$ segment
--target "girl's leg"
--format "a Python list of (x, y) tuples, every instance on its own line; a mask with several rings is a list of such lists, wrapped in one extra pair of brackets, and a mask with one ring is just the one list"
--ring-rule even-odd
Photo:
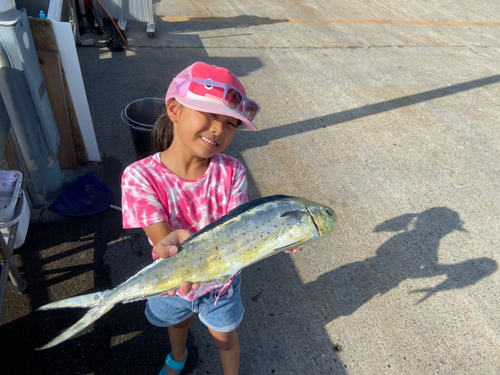
[(209, 328), (209, 331), (213, 340), (219, 351), (220, 356), (222, 364), (224, 375), (238, 375), (240, 366), (240, 344), (238, 335), (236, 330), (228, 332), (218, 332), (213, 330)]
[[(172, 350), (172, 360), (180, 362), (184, 361), (186, 354), (185, 347), (187, 340), (189, 330), (192, 316), (182, 322), (174, 326), (168, 327), (168, 332), (171, 346)], [(179, 371), (170, 369), (171, 368), (166, 367), (166, 371), (168, 375), (175, 375), (179, 373)]]

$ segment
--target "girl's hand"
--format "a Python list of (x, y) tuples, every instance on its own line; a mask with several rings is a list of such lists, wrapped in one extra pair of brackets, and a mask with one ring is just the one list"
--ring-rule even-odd
[(298, 252), (299, 249), (297, 248), (293, 248), (295, 249), (284, 250), (284, 253), (288, 253), (292, 252), (294, 253)]
[[(196, 283), (192, 284), (188, 282), (183, 282), (180, 289), (184, 294), (188, 294), (191, 290), (191, 289), (196, 290), (200, 287), (200, 284)], [(176, 295), (176, 289), (172, 289), (167, 292), (169, 296), (173, 296)]]
[[(190, 232), (186, 230), (181, 229), (172, 232), (165, 237), (157, 243), (154, 250), (157, 255), (161, 258), (167, 258), (173, 255), (177, 254), (178, 250), (177, 246), (191, 236)], [(192, 284), (188, 282), (183, 282), (180, 290), (185, 294), (189, 293), (191, 289), (197, 290), (200, 285), (196, 283)], [(170, 296), (174, 296), (176, 294), (176, 290), (174, 289), (167, 292)]]

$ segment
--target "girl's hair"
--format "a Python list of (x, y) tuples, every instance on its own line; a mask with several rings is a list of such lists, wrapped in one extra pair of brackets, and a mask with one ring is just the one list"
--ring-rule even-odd
[(174, 134), (173, 124), (168, 115), (165, 106), (162, 113), (155, 122), (151, 133), (152, 141), (153, 145), (157, 151), (162, 152), (169, 148), (173, 140)]

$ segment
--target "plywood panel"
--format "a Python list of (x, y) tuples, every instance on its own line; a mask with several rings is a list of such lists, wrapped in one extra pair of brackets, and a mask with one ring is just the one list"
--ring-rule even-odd
[(67, 103), (59, 56), (56, 52), (37, 51), (40, 65), (51, 104), (52, 109), (59, 132), (60, 138), (60, 143), (57, 155), (61, 169), (74, 169), (78, 166), (73, 142), (72, 130), (68, 114)]
[(64, 70), (61, 63), (59, 52), (51, 21), (46, 19), (36, 19), (34, 18), (30, 20), (30, 25), (45, 82), (48, 90), (50, 85), (49, 97), (61, 138), (60, 145), (58, 151), (58, 159), (62, 169), (73, 169), (77, 167), (77, 164), (87, 164), (89, 160), (76, 114), (66, 79)]

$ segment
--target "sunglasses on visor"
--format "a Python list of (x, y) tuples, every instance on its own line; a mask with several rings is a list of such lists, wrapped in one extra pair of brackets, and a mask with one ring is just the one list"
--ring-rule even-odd
[(254, 101), (248, 98), (237, 89), (229, 84), (221, 83), (210, 79), (190, 78), (184, 81), (177, 86), (179, 87), (187, 83), (192, 82), (203, 85), (209, 90), (213, 87), (223, 88), (224, 92), (222, 97), (222, 101), (228, 108), (237, 110), (239, 112), (247, 119), (251, 121), (256, 117), (260, 110), (259, 105)]

